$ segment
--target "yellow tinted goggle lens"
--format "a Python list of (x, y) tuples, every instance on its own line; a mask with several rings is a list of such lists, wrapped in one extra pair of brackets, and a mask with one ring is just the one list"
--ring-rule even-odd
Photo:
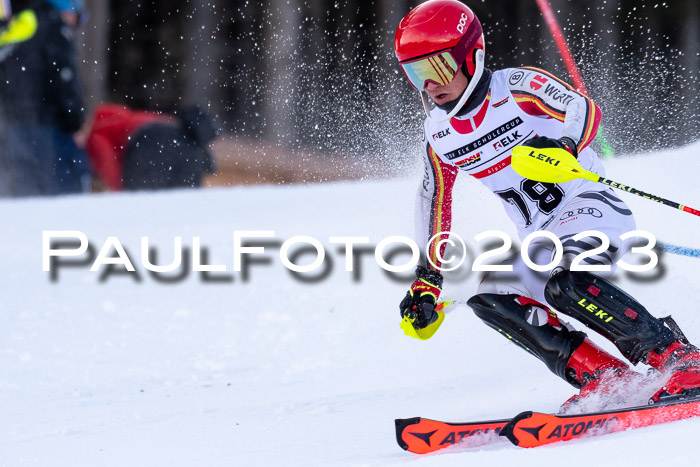
[(432, 81), (440, 85), (445, 85), (451, 82), (456, 74), (459, 68), (452, 55), (448, 52), (442, 52), (415, 61), (401, 64), (402, 67), (407, 77), (414, 87), (422, 91), (428, 81)]

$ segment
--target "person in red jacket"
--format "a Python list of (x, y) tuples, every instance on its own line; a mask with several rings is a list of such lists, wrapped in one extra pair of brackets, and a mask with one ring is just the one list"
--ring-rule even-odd
[(148, 189), (160, 189), (182, 187), (197, 187), (201, 185), (203, 175), (214, 171), (213, 159), (208, 147), (217, 133), (209, 117), (198, 108), (187, 109), (177, 114), (168, 114), (130, 109), (126, 106), (115, 104), (101, 104), (95, 111), (86, 142), (86, 150), (95, 176), (109, 189), (114, 191)]

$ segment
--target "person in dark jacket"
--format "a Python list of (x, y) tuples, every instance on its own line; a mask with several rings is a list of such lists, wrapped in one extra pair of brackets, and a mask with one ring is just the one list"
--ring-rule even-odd
[[(76, 0), (12, 0), (13, 15), (0, 38), (0, 111), (0, 126), (5, 127), (0, 137), (0, 170), (5, 175), (0, 181), (0, 194), (14, 196), (35, 196), (82, 190), (81, 181), (67, 183), (69, 179), (78, 181), (88, 172), (84, 154), (78, 150), (71, 137), (82, 125), (84, 116), (74, 48), (72, 40), (72, 26), (76, 24), (80, 6)], [(64, 18), (76, 17), (72, 24), (67, 23)]]
[(126, 149), (123, 177), (125, 190), (149, 190), (173, 188), (199, 187), (205, 174), (214, 172), (214, 163), (208, 145), (215, 139), (217, 132), (209, 116), (197, 106), (177, 113), (173, 124), (153, 123), (145, 126), (135, 133), (132, 140)]

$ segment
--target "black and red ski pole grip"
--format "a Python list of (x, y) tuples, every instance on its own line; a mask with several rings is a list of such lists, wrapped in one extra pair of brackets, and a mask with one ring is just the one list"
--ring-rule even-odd
[(634, 188), (608, 179), (600, 177), (598, 182), (623, 191), (663, 204), (695, 215), (700, 217), (700, 211), (690, 207), (669, 200)]

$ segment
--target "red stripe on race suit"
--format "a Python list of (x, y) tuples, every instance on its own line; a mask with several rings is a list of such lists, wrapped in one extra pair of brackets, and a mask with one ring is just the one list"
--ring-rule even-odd
[[(434, 190), (430, 215), (429, 232), (429, 238), (441, 232), (450, 232), (451, 227), (451, 217), (452, 191), (459, 169), (453, 165), (443, 162), (431, 146), (429, 148), (429, 157), (433, 172), (434, 178)], [(439, 252), (436, 247), (440, 240), (448, 239), (449, 235), (445, 233), (438, 240), (430, 243), (430, 250), (428, 253), (434, 264), (438, 267), (442, 264), (439, 258), (443, 257), (446, 246), (445, 242), (441, 244)]]

